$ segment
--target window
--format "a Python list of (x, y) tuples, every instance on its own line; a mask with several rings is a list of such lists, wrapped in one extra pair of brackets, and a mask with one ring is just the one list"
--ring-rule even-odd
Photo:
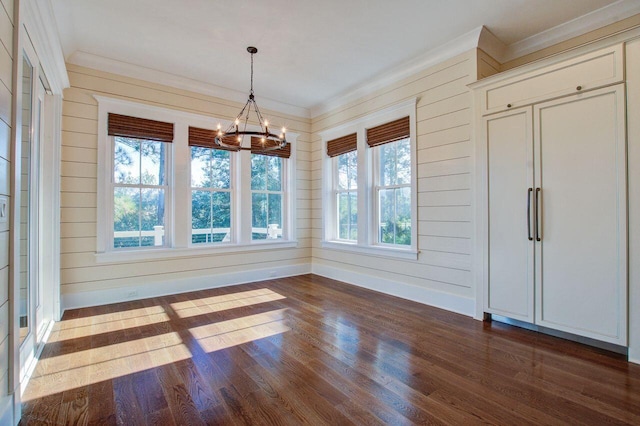
[(191, 215), (192, 219), (191, 244), (229, 242), (231, 233), (231, 152), (222, 150), (195, 146), (191, 146)]
[(166, 242), (164, 236), (165, 212), (165, 199), (169, 188), (166, 176), (166, 143), (141, 139), (126, 138), (118, 136), (114, 138), (113, 209), (113, 248), (126, 248), (150, 246), (164, 246)]
[[(99, 108), (98, 139), (97, 261), (104, 262), (174, 257), (213, 253), (268, 249), (275, 244), (280, 248), (295, 247), (295, 206), (290, 193), (295, 193), (295, 173), (291, 145), (274, 151), (264, 152), (259, 138), (251, 138), (251, 147), (236, 151), (220, 149), (214, 142), (216, 119), (127, 101), (97, 96)], [(295, 144), (297, 135), (289, 131), (288, 139)]]
[(337, 156), (335, 160), (337, 164), (336, 189), (335, 192), (337, 207), (337, 212), (338, 238), (345, 240), (357, 240), (357, 153), (354, 151)]
[(173, 140), (173, 124), (169, 123), (110, 113), (108, 117), (108, 133), (112, 138), (112, 149), (110, 155), (112, 170), (110, 193), (112, 200), (112, 230), (110, 247), (114, 249), (165, 246), (168, 242), (165, 236), (165, 225), (167, 213), (165, 202), (169, 192), (167, 173), (167, 147)]
[(196, 245), (200, 244), (227, 243), (232, 242), (232, 157), (235, 153), (217, 146), (213, 141), (214, 133), (210, 130), (189, 126), (189, 132), (191, 191), (191, 244)]
[(413, 259), (417, 259), (417, 250), (415, 166), (415, 137), (412, 130), (415, 126), (415, 99), (320, 134), (326, 141), (327, 157), (325, 161), (324, 208), (323, 216), (324, 230), (323, 246), (332, 248), (380, 255)]
[(252, 212), (252, 240), (273, 239), (282, 238), (283, 177), (282, 173), (283, 169), (283, 159), (278, 157), (258, 154), (251, 154), (251, 180)]
[(336, 238), (340, 240), (351, 241), (357, 241), (358, 229), (357, 230), (358, 205), (357, 182), (358, 178), (357, 173), (357, 135), (355, 133), (327, 142), (327, 155), (332, 158), (333, 198), (333, 203), (335, 203), (336, 219)]
[(375, 191), (376, 195), (378, 219), (378, 241), (383, 244), (411, 246), (411, 147), (409, 137), (401, 140), (374, 148), (374, 156), (377, 160), (376, 165)]

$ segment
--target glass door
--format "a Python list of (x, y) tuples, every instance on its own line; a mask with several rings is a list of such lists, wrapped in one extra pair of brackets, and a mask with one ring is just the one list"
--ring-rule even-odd
[(19, 150), (20, 171), (17, 175), (20, 198), (20, 216), (15, 220), (19, 228), (19, 245), (16, 269), (19, 273), (19, 284), (20, 367), (21, 383), (35, 365), (37, 355), (53, 317), (53, 291), (49, 279), (46, 283), (42, 271), (46, 261), (44, 257), (46, 250), (43, 236), (46, 234), (45, 223), (46, 219), (43, 174), (43, 147), (47, 143), (47, 130), (51, 124), (51, 118), (47, 106), (47, 83), (32, 46), (28, 44), (23, 52), (22, 63), (22, 75), (21, 142)]

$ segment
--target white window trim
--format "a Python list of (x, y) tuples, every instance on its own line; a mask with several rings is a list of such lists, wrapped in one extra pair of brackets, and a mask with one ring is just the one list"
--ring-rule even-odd
[[(322, 198), (323, 202), (322, 247), (349, 252), (395, 258), (416, 260), (418, 256), (417, 180), (416, 111), (417, 98), (411, 98), (387, 108), (327, 130), (320, 132), (323, 143), (323, 163)], [(381, 125), (406, 116), (410, 116), (411, 172), (411, 245), (405, 248), (378, 243), (375, 207), (378, 203), (373, 200), (374, 175), (373, 170), (374, 162), (372, 149), (366, 144), (366, 129)], [(353, 133), (357, 133), (358, 181), (358, 238), (356, 242), (337, 239), (336, 228), (336, 203), (333, 182), (334, 178), (333, 159), (326, 155), (327, 141)]]
[[(285, 163), (283, 181), (285, 188), (283, 220), (283, 240), (266, 242), (262, 240), (251, 241), (251, 230), (232, 224), (234, 237), (230, 243), (191, 245), (191, 209), (190, 150), (188, 146), (188, 126), (212, 129), (219, 123), (224, 127), (231, 123), (226, 120), (94, 94), (98, 104), (97, 197), (96, 263), (134, 262), (141, 260), (175, 258), (190, 256), (204, 256), (214, 254), (293, 248), (297, 247), (296, 234), (296, 210), (295, 201), (296, 187), (296, 151), (297, 133), (287, 132), (287, 138), (292, 145), (291, 156)], [(167, 122), (174, 123), (174, 140), (172, 144), (172, 154), (167, 157), (173, 159), (169, 165), (169, 184), (171, 188), (171, 200), (166, 204), (167, 218), (165, 237), (170, 245), (156, 248), (112, 249), (110, 241), (112, 206), (110, 177), (112, 161), (112, 137), (108, 136), (108, 112)], [(251, 223), (250, 168), (245, 167), (241, 172), (235, 163), (232, 167), (235, 180), (232, 197), (235, 224)], [(247, 161), (250, 151), (240, 151), (236, 161)], [(249, 204), (240, 200), (247, 192), (248, 184)]]
[[(169, 166), (172, 162), (172, 155), (173, 151), (170, 143), (166, 143), (165, 150), (165, 165), (164, 165), (166, 176), (164, 185), (148, 185), (140, 183), (136, 185), (130, 185), (118, 184), (107, 180), (109, 187), (107, 193), (111, 196), (117, 188), (152, 189), (160, 188), (165, 190), (165, 222), (164, 229), (165, 237), (163, 246), (151, 247), (142, 246), (125, 249), (120, 249), (123, 251), (148, 250), (160, 250), (171, 246), (172, 236), (172, 211), (166, 207), (173, 205), (173, 184)], [(103, 210), (107, 223), (109, 224), (113, 223), (113, 205), (106, 200), (112, 208), (107, 208)], [(105, 243), (107, 246), (112, 247), (114, 242), (113, 234), (109, 231), (106, 235), (107, 239)], [(115, 145), (115, 138), (108, 137), (106, 142), (109, 146), (109, 153), (113, 152)], [(109, 162), (111, 171), (113, 169), (113, 157), (111, 154), (107, 161)]]

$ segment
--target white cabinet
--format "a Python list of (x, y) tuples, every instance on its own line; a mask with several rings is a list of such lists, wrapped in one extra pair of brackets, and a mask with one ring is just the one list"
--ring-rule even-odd
[(627, 174), (624, 84), (617, 84), (482, 117), (482, 147), (487, 150), (479, 157), (486, 172), (486, 272), (484, 280), (484, 311), (587, 337), (621, 345), (627, 345)]
[(500, 82), (483, 90), (482, 102), (480, 110), (483, 115), (503, 110), (509, 108), (514, 108), (574, 93), (576, 90), (585, 91), (622, 81), (624, 75), (623, 46), (619, 44), (582, 55), (544, 68), (533, 73), (518, 73), (514, 76), (500, 80)]
[(537, 215), (536, 228), (541, 240), (536, 247), (535, 291), (536, 295), (536, 323), (545, 326), (614, 343), (626, 344), (627, 302), (627, 201), (624, 84), (568, 97), (534, 106), (534, 152), (536, 189), (541, 188), (536, 208)]
[(489, 203), (488, 216), (489, 244), (489, 284), (485, 300), (485, 311), (529, 322), (534, 322), (534, 245), (532, 240), (533, 224), (532, 216), (533, 208), (533, 141), (532, 108), (528, 107), (489, 117), (484, 120), (487, 137)]

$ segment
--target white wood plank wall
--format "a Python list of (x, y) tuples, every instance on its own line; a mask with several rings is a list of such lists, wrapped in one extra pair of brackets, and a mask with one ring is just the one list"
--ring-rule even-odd
[[(97, 133), (98, 109), (94, 94), (112, 97), (231, 120), (243, 106), (236, 103), (165, 86), (67, 64), (71, 87), (64, 92), (62, 133), (61, 198), (61, 290), (63, 297), (77, 293), (115, 289), (152, 283), (199, 277), (211, 277), (213, 287), (216, 275), (271, 268), (309, 264), (311, 250), (310, 213), (311, 188), (310, 167), (310, 119), (288, 116), (271, 111), (262, 112), (273, 122), (286, 122), (288, 131), (300, 134), (295, 146), (297, 161), (296, 183), (298, 248), (294, 249), (273, 250), (254, 253), (240, 253), (143, 261), (132, 263), (98, 264), (95, 259), (96, 237)], [(181, 292), (180, 287), (176, 285), (175, 292)]]
[(13, 324), (9, 316), (10, 311), (8, 302), (9, 294), (9, 223), (8, 218), (11, 207), (10, 178), (11, 166), (10, 162), (11, 148), (11, 139), (13, 68), (13, 30), (14, 4), (13, 0), (0, 0), (0, 203), (6, 202), (6, 217), (0, 217), (0, 424), (11, 409), (11, 398), (7, 396), (9, 391), (9, 333)]
[[(480, 76), (494, 74), (500, 66), (482, 51), (474, 49), (416, 74), (397, 83), (314, 119), (312, 125), (313, 158), (312, 169), (314, 196), (312, 201), (313, 257), (314, 268), (323, 266), (344, 271), (346, 276), (369, 276), (413, 289), (404, 293), (415, 295), (420, 292), (431, 294), (442, 293), (467, 300), (467, 307), (474, 296), (472, 285), (472, 210), (471, 181), (473, 145), (471, 141), (472, 123), (472, 95), (466, 86)], [(321, 247), (322, 230), (321, 179), (325, 154), (319, 132), (374, 112), (406, 99), (417, 97), (417, 153), (418, 211), (418, 245), (420, 252), (417, 261), (389, 259), (381, 261), (379, 257), (328, 250)], [(385, 292), (402, 295), (403, 291), (382, 287)], [(365, 279), (360, 285), (368, 286)], [(444, 308), (457, 308), (440, 304)]]

